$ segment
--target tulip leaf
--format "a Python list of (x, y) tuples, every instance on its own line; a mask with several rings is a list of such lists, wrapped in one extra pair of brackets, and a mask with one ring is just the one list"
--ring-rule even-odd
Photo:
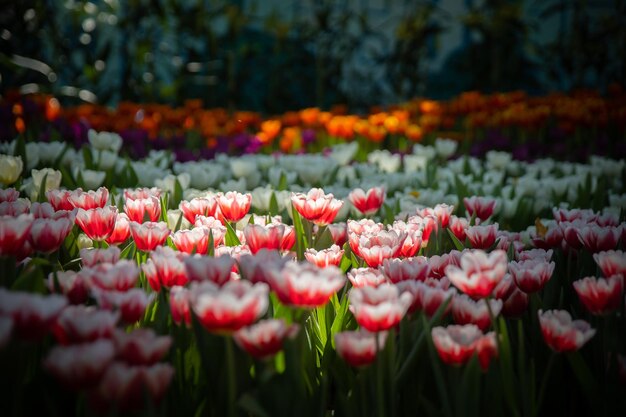
[(136, 249), (135, 243), (131, 241), (121, 252), (120, 255), (120, 259), (131, 259), (134, 257)]
[(288, 189), (288, 182), (287, 177), (285, 172), (281, 172), (281, 174), (279, 182), (278, 187), (277, 186), (278, 191), (284, 191)]
[(586, 396), (590, 406), (597, 410), (601, 410), (599, 398), (600, 390), (598, 385), (591, 371), (579, 351), (571, 352), (566, 355), (572, 369), (583, 389), (582, 390)]
[(279, 214), (279, 209), (276, 194), (272, 191), (270, 198), (269, 205), (269, 215), (271, 216), (275, 216)]
[(304, 260), (304, 252), (309, 246), (308, 242), (307, 242), (302, 219), (298, 211), (292, 206), (293, 222), (295, 230), (296, 236), (296, 251), (298, 260)]
[(86, 170), (87, 169), (94, 169), (93, 154), (92, 156), (91, 149), (87, 146), (83, 146), (82, 150), (83, 158)]
[[(215, 252), (215, 243), (213, 233), (211, 229), (209, 231), (208, 248), (207, 252), (207, 256), (213, 257)], [(182, 214), (181, 217), (182, 219)]]
[(344, 274), (352, 267), (352, 262), (350, 258), (344, 254), (344, 255), (339, 266), (341, 270)]
[(465, 249), (465, 245), (459, 240), (449, 228), (446, 229), (449, 236), (457, 251), (462, 251)]
[(46, 191), (46, 186), (48, 175), (46, 172), (39, 186), (37, 201), (41, 203), (42, 202), (47, 202)]
[(63, 158), (71, 147), (69, 143), (66, 143), (62, 150), (53, 163), (53, 167), (56, 169), (59, 169), (61, 165)]
[(226, 221), (225, 220), (224, 224), (227, 230), (225, 238), (225, 242), (226, 246), (237, 246), (241, 244), (240, 240), (237, 236), (235, 231), (232, 226), (230, 222)]

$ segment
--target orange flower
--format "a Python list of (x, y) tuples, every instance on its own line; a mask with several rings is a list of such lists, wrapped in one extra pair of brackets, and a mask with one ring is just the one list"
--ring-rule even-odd
[(420, 141), (423, 137), (423, 132), (419, 125), (413, 124), (411, 124), (406, 127), (405, 133), (408, 139), (412, 141), (416, 142)]
[(267, 120), (261, 123), (261, 130), (267, 137), (267, 141), (270, 142), (277, 136), (281, 129), (281, 121), (274, 119), (270, 119), (272, 120)]
[(320, 115), (320, 109), (316, 107), (312, 107), (314, 108), (307, 108), (300, 111), (300, 118), (305, 125), (310, 126), (315, 125), (318, 121), (318, 119)]

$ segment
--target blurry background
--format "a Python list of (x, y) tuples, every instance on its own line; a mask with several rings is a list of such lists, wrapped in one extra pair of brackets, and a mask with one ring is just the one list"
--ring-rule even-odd
[(312, 106), (326, 108), (337, 103), (347, 104), (353, 111), (421, 96), (444, 99), (470, 89), (488, 92), (522, 89), (534, 95), (583, 87), (605, 90), (611, 83), (626, 84), (626, 1), (616, 0), (287, 0), (5, 0), (0, 9), (0, 93), (18, 88), (24, 93), (39, 91), (56, 95), (63, 103), (95, 102), (113, 106), (121, 101), (156, 102), (177, 105), (190, 98), (201, 99), (206, 107), (218, 106), (274, 113)]

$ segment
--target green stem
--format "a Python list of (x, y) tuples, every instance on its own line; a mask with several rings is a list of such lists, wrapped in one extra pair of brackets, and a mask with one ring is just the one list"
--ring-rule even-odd
[(378, 416), (385, 416), (384, 392), (383, 377), (383, 369), (382, 369), (384, 365), (381, 356), (380, 338), (380, 334), (376, 333), (375, 337), (376, 339), (376, 362), (374, 367), (375, 373), (376, 385)]
[(228, 417), (236, 417), (236, 397), (237, 399), (236, 390), (236, 380), (234, 356), (234, 351), (232, 337), (226, 335), (225, 339), (227, 374), (227, 399)]
[(545, 370), (542, 380), (538, 397), (535, 410), (533, 410), (533, 416), (537, 415), (541, 409), (542, 403), (544, 398), (548, 380), (557, 355), (556, 353), (552, 352)]

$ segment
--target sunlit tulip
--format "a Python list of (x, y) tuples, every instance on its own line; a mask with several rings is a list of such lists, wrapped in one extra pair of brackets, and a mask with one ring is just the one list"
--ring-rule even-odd
[(573, 283), (574, 288), (581, 302), (589, 312), (595, 315), (603, 315), (613, 312), (621, 307), (622, 298), (624, 287), (624, 279), (622, 274), (616, 274), (606, 278), (586, 277)]
[(77, 211), (75, 222), (91, 240), (100, 241), (107, 239), (112, 234), (115, 229), (116, 220), (118, 213), (117, 208), (113, 206), (107, 206), (103, 208), (96, 208), (85, 210), (81, 208)]
[(230, 222), (238, 222), (247, 214), (250, 209), (252, 199), (251, 194), (243, 194), (233, 191), (224, 194), (220, 194), (216, 197), (218, 206), (221, 213), (226, 220)]
[(383, 349), (385, 345), (387, 336), (387, 332), (372, 333), (364, 329), (360, 329), (356, 331), (344, 331), (335, 334), (335, 347), (338, 355), (350, 365), (356, 367), (367, 365), (373, 362), (376, 358), (377, 353)]
[(350, 192), (348, 199), (357, 210), (362, 214), (367, 216), (376, 213), (384, 203), (386, 192), (385, 187), (374, 187), (366, 191), (360, 188), (357, 188)]
[(177, 252), (166, 246), (159, 246), (151, 254), (147, 262), (141, 265), (143, 271), (149, 284), (154, 291), (159, 292), (162, 286), (169, 288), (176, 285), (185, 285), (188, 281), (184, 260), (188, 256), (181, 252)]
[(484, 298), (490, 295), (507, 271), (507, 259), (505, 251), (497, 250), (488, 254), (479, 250), (473, 251), (465, 251), (461, 257), (460, 266), (450, 265), (446, 268), (446, 275), (454, 286), (473, 298)]
[(112, 362), (116, 354), (115, 348), (113, 344), (110, 340), (97, 340), (93, 342), (69, 346), (55, 346), (48, 354), (43, 363), (43, 367), (65, 386), (76, 390), (92, 387), (98, 383), (107, 368)]
[(16, 336), (23, 339), (37, 341), (44, 337), (49, 331), (52, 324), (67, 305), (68, 301), (65, 296), (55, 294), (46, 296), (17, 291), (10, 291), (0, 288), (0, 316), (9, 316), (13, 321), (13, 331)]
[(161, 190), (155, 187), (149, 188), (145, 188), (125, 189), (124, 192), (124, 197), (125, 201), (130, 200), (151, 198), (153, 196), (159, 198), (161, 197)]
[(161, 202), (157, 197), (153, 196), (143, 199), (127, 199), (124, 205), (124, 210), (130, 221), (141, 223), (148, 221), (154, 222), (158, 221), (161, 215)]
[(333, 224), (327, 224), (327, 228), (331, 234), (334, 244), (335, 244), (341, 247), (346, 243), (348, 238), (347, 233), (347, 223), (335, 223)]
[(78, 273), (86, 278), (95, 286), (101, 289), (106, 290), (126, 291), (135, 286), (139, 276), (139, 268), (135, 262), (127, 259), (123, 259), (114, 264), (106, 263), (97, 264), (92, 267), (85, 267)]
[(68, 218), (61, 218), (57, 219), (35, 219), (30, 230), (30, 242), (34, 250), (42, 253), (49, 254), (57, 251), (71, 231), (74, 224), (73, 220)]
[(417, 258), (399, 259), (386, 259), (384, 260), (381, 268), (386, 277), (393, 283), (397, 283), (401, 281), (411, 280), (424, 281), (429, 276), (430, 268), (427, 258), (421, 257), (415, 257)]
[(553, 350), (557, 352), (570, 352), (578, 350), (592, 338), (595, 334), (596, 330), (591, 328), (590, 324), (583, 320), (572, 320), (571, 315), (566, 310), (549, 310), (544, 312), (539, 309), (538, 314), (542, 335), (547, 345)]
[(466, 236), (471, 244), (472, 248), (485, 250), (491, 247), (496, 241), (497, 234), (498, 230), (498, 224), (485, 225), (481, 225), (471, 226), (465, 230)]
[(147, 294), (142, 288), (133, 288), (126, 291), (110, 291), (97, 289), (93, 289), (92, 293), (97, 303), (102, 309), (119, 311), (122, 321), (128, 324), (135, 323), (144, 316), (147, 307), (156, 297), (156, 293)]
[(183, 322), (189, 327), (191, 323), (191, 314), (189, 302), (190, 297), (190, 293), (187, 288), (180, 286), (174, 286), (170, 288), (169, 301), (170, 311), (172, 315), (173, 322), (180, 326)]
[(349, 292), (350, 309), (359, 325), (370, 331), (378, 331), (387, 330), (397, 325), (407, 312), (413, 300), (413, 296), (409, 292), (400, 293), (399, 289), (391, 284), (382, 284), (377, 287), (368, 287), (354, 288)]
[(312, 248), (308, 248), (304, 253), (306, 260), (315, 265), (321, 268), (324, 268), (331, 265), (334, 266), (339, 266), (344, 254), (344, 250), (338, 246), (333, 244), (330, 248), (324, 249), (318, 251)]
[(527, 293), (531, 293), (539, 291), (544, 287), (552, 276), (555, 266), (555, 262), (548, 262), (541, 260), (528, 260), (526, 261), (513, 261), (509, 263), (508, 269), (516, 285), (523, 291)]
[(312, 308), (321, 306), (327, 303), (332, 295), (341, 289), (345, 283), (346, 279), (339, 268), (332, 266), (325, 268), (320, 268), (308, 262), (287, 262), (282, 269), (272, 269), (268, 271), (266, 279), (272, 289), (283, 303), (294, 306), (306, 308)]
[(121, 251), (118, 247), (112, 246), (105, 249), (81, 249), (79, 253), (83, 267), (91, 267), (101, 263), (110, 263), (112, 264), (117, 263), (120, 259)]
[(299, 193), (293, 193), (291, 199), (294, 209), (304, 218), (320, 226), (332, 223), (343, 205), (343, 201), (335, 199), (333, 194), (325, 194), (323, 190), (318, 188), (312, 188), (307, 194)]
[(73, 191), (69, 190), (52, 189), (46, 192), (46, 196), (48, 201), (53, 207), (56, 210), (70, 210), (75, 209), (69, 198)]
[(179, 207), (185, 218), (193, 225), (198, 216), (212, 217), (215, 216), (217, 207), (217, 200), (213, 197), (202, 197), (200, 198), (195, 198), (189, 201), (184, 200), (180, 202)]
[(68, 197), (68, 201), (75, 207), (80, 209), (87, 210), (98, 208), (104, 208), (107, 204), (109, 193), (108, 189), (104, 187), (100, 187), (95, 191), (84, 191), (80, 188), (77, 189), (71, 192)]
[(236, 331), (257, 321), (266, 311), (269, 305), (268, 286), (263, 283), (252, 284), (243, 280), (228, 282), (220, 287), (208, 280), (190, 287), (190, 304), (199, 321), (208, 331), (227, 332)]
[(164, 244), (170, 234), (170, 231), (165, 222), (146, 222), (142, 224), (130, 221), (130, 231), (133, 239), (138, 250), (149, 252)]
[(474, 196), (467, 198), (462, 199), (467, 212), (470, 217), (474, 216), (482, 221), (486, 220), (493, 215), (496, 205), (497, 201), (489, 198), (477, 196)]
[(357, 288), (367, 286), (377, 286), (382, 284), (388, 282), (386, 277), (380, 269), (376, 268), (371, 268), (368, 267), (364, 268), (353, 268), (346, 274), (353, 287)]
[(213, 235), (214, 245), (216, 248), (222, 244), (224, 240), (226, 233), (226, 228), (220, 220), (214, 217), (208, 216), (210, 217), (202, 216), (198, 215), (194, 223), (195, 227), (199, 227), (204, 226), (209, 228), (212, 235)]
[(261, 249), (276, 250), (280, 249), (285, 230), (285, 226), (281, 224), (269, 224), (265, 226), (254, 224), (247, 224), (243, 231), (245, 238), (245, 243), (253, 254), (257, 253)]
[(382, 231), (374, 235), (363, 235), (358, 238), (358, 252), (369, 267), (376, 267), (382, 265), (385, 259), (396, 258), (399, 254), (406, 235), (402, 231), (400, 233), (393, 231)]
[(127, 215), (124, 213), (119, 213), (116, 218), (114, 227), (113, 231), (108, 238), (104, 240), (110, 245), (118, 245), (124, 243), (130, 236), (130, 222)]
[(261, 320), (257, 323), (243, 328), (234, 333), (234, 340), (240, 347), (254, 357), (262, 359), (272, 356), (281, 350), (284, 340), (288, 338), (293, 338), (299, 330), (299, 326), (295, 324), (289, 325), (283, 320), (275, 319)]
[(208, 253), (209, 238), (211, 230), (205, 226), (201, 226), (188, 230), (181, 230), (173, 233), (171, 236), (172, 241), (178, 250), (190, 254), (200, 254), (204, 255)]
[[(445, 277), (440, 279), (428, 278), (423, 281), (417, 281), (411, 280), (398, 282), (396, 285), (400, 292), (408, 292), (413, 295), (413, 300), (408, 312), (413, 313), (416, 311), (423, 311), (428, 317), (432, 317), (442, 304), (453, 297), (456, 292), (456, 288), (450, 288), (450, 281)], [(453, 302), (449, 302), (442, 314), (446, 315), (450, 310)]]
[(485, 371), (488, 367), (491, 359), (498, 355), (497, 348), (496, 336), (494, 332), (490, 332), (485, 335), (476, 325), (470, 324), (465, 325), (450, 325), (446, 327), (436, 327), (432, 329), (431, 333), (434, 344), (440, 357), (444, 363), (454, 365), (461, 365), (465, 363), (475, 354), (477, 354), (479, 363)]
[(464, 243), (466, 238), (466, 231), (469, 226), (469, 222), (466, 218), (454, 216), (450, 216), (449, 228), (450, 230), (460, 242)]

